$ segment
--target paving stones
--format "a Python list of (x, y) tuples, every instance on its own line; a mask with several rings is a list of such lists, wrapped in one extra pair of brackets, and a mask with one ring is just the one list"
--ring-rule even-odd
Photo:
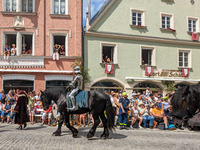
[(109, 140), (100, 140), (100, 136), (104, 130), (102, 128), (98, 128), (96, 134), (92, 140), (87, 140), (86, 136), (90, 128), (91, 127), (80, 128), (78, 138), (72, 138), (71, 132), (67, 130), (65, 126), (62, 127), (62, 136), (56, 137), (51, 135), (58, 127), (41, 126), (40, 124), (30, 125), (29, 123), (27, 129), (23, 130), (17, 130), (18, 125), (2, 124), (1, 122), (0, 127), (0, 150), (13, 150), (11, 149), (20, 150), (49, 150), (53, 149), (58, 150), (126, 150), (138, 149), (159, 150), (174, 149), (178, 150), (187, 149), (199, 149), (200, 143), (199, 145), (200, 137), (200, 132), (191, 132), (187, 130), (181, 131), (182, 130), (170, 131), (165, 131), (153, 129), (153, 130), (148, 129), (130, 130), (117, 130), (110, 134)]

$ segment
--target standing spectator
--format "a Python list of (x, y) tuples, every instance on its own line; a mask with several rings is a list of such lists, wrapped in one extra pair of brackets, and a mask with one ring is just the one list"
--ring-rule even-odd
[[(109, 95), (110, 99), (112, 99), (114, 91), (111, 91)], [(112, 100), (111, 101), (112, 103)]]
[(148, 96), (147, 94), (146, 96), (146, 91), (143, 91), (142, 98), (144, 101)]
[(15, 101), (13, 105), (11, 107), (11, 113), (10, 117), (12, 125), (14, 123), (13, 120), (15, 116), (16, 112), (15, 113), (14, 109), (17, 103), (17, 101)]
[(26, 92), (25, 90), (24, 92), (28, 98), (28, 102), (29, 108), (32, 103), (34, 106), (35, 102), (35, 98), (32, 92), (29, 93), (29, 96)]
[(126, 92), (123, 92), (122, 95), (122, 97), (119, 101), (120, 106), (119, 110), (120, 124), (120, 130), (125, 129), (129, 130), (127, 129), (129, 128), (125, 126), (127, 126), (128, 118), (128, 110), (130, 106), (130, 102), (128, 98), (126, 97), (128, 97)]
[(81, 125), (83, 120), (83, 124), (85, 128), (85, 120), (87, 113), (83, 113), (85, 114), (81, 114), (80, 117), (80, 121)]
[(153, 129), (153, 125), (154, 117), (153, 117), (149, 115), (150, 113), (148, 110), (148, 106), (146, 103), (144, 108), (144, 103), (142, 102), (139, 103), (139, 108), (138, 108), (140, 116), (143, 118), (144, 128), (146, 128), (147, 119), (148, 120), (150, 120), (149, 127), (150, 125), (150, 129)]
[(6, 95), (3, 93), (5, 92), (1, 93), (1, 98), (0, 99), (3, 105), (5, 104), (6, 100)]
[(154, 99), (157, 103), (158, 99), (158, 93), (155, 93), (154, 95)]
[(162, 103), (162, 109), (165, 113), (167, 111), (166, 107), (167, 109), (169, 105), (168, 99), (170, 99), (166, 96), (165, 95), (164, 100)]
[(155, 121), (160, 122), (164, 121), (165, 127), (165, 129), (168, 129), (168, 122), (167, 118), (164, 114), (163, 110), (159, 108), (159, 104), (156, 103), (156, 107), (152, 110), (152, 113), (155, 118)]
[(36, 102), (38, 106), (39, 105), (41, 101), (40, 95), (40, 91), (39, 93), (38, 91), (35, 97), (35, 104)]
[(60, 55), (65, 55), (65, 47), (66, 46), (62, 45), (59, 51), (60, 51)]
[(29, 108), (29, 112), (30, 122), (31, 124), (35, 124), (33, 123), (35, 112), (34, 105), (32, 103)]
[(133, 127), (132, 127), (134, 123), (138, 120), (139, 120), (139, 124), (138, 122), (139, 128), (143, 128), (139, 125), (141, 125), (143, 118), (139, 116), (139, 112), (137, 107), (137, 103), (134, 103), (132, 108), (131, 109), (131, 110), (130, 114), (131, 118), (132, 121), (130, 126), (131, 130)]
[(5, 45), (4, 50), (3, 54), (4, 52), (4, 58), (5, 60), (7, 55), (7, 60), (9, 58), (10, 54), (10, 50), (11, 50), (9, 46), (6, 44)]
[(135, 103), (138, 99), (137, 94), (136, 93), (132, 93), (132, 97), (130, 98), (131, 106), (132, 107), (133, 107), (133, 103)]
[(57, 60), (55, 59), (59, 60), (59, 53), (60, 45), (56, 44), (55, 45), (53, 48), (54, 51), (53, 56), (53, 60)]
[(11, 111), (11, 105), (12, 107), (10, 100), (8, 99), (6, 103), (3, 107), (3, 113), (1, 115), (1, 119), (3, 122), (5, 118), (7, 115), (7, 123), (9, 123)]
[(42, 120), (42, 125), (44, 125), (44, 121), (46, 116), (48, 115), (48, 124), (50, 127), (50, 123), (52, 114), (52, 106), (50, 105), (48, 109), (49, 110), (44, 111), (46, 110), (43, 111)]
[(150, 94), (150, 90), (149, 87), (146, 87), (146, 95), (148, 98)]
[(112, 106), (115, 114), (115, 126), (117, 123), (118, 115), (117, 110), (118, 106), (119, 108), (120, 106), (118, 102), (117, 95), (116, 93), (113, 93), (113, 102)]
[(162, 96), (160, 89), (158, 92), (158, 96), (163, 97), (163, 94)]
[(16, 55), (17, 47), (16, 49), (15, 44), (12, 44), (11, 55), (11, 56), (15, 56)]

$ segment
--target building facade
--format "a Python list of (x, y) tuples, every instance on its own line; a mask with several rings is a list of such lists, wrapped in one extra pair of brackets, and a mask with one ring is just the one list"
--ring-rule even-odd
[[(0, 4), (0, 49), (1, 47), (0, 56), (0, 87), (7, 91), (13, 88), (17, 88), (29, 91), (33, 90), (37, 91), (56, 86), (66, 86), (73, 78), (71, 65), (77, 56), (82, 56), (82, 2), (78, 0), (7, 0), (2, 0)], [(60, 56), (59, 60), (53, 60), (52, 56), (54, 52), (54, 44), (60, 45), (62, 48), (62, 56), (59, 50)], [(11, 49), (14, 43), (16, 47), (16, 52), (8, 58), (4, 56), (4, 50), (7, 44)]]
[[(200, 44), (198, 35), (199, 29), (200, 7), (199, 9), (200, 2), (196, 1), (176, 0), (160, 0), (156, 1), (142, 0), (129, 0), (123, 1), (119, 0), (108, 0), (94, 16), (91, 20), (87, 20), (85, 29), (84, 42), (84, 63), (86, 68), (88, 68), (91, 79), (91, 81), (84, 85), (87, 90), (94, 89), (101, 91), (108, 90), (120, 91), (120, 90), (125, 88), (129, 95), (135, 90), (140, 93), (148, 87), (154, 92), (161, 90), (164, 95), (167, 91), (166, 82), (171, 83), (176, 87), (185, 85), (198, 83), (200, 80), (200, 72), (199, 65), (200, 61), (199, 57), (200, 53)], [(105, 55), (112, 61), (106, 65), (101, 59), (105, 59)]]

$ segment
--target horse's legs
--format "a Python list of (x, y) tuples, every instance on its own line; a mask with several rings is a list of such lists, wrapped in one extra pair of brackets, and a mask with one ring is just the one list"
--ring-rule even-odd
[(93, 127), (92, 127), (87, 135), (87, 138), (90, 139), (94, 136), (96, 129), (100, 122), (99, 117), (100, 116), (96, 114), (92, 114), (94, 119), (94, 123)]
[(78, 130), (74, 128), (74, 127), (70, 125), (69, 120), (69, 115), (67, 112), (65, 115), (65, 125), (68, 126), (66, 127), (70, 129), (73, 135), (71, 136), (76, 137), (77, 137), (78, 133)]
[(61, 134), (61, 128), (63, 123), (64, 117), (63, 113), (60, 113), (60, 117), (58, 125), (58, 129), (52, 134), (55, 136), (60, 136)]
[(103, 112), (102, 114), (101, 112), (100, 117), (103, 123), (104, 129), (104, 131), (102, 135), (101, 134), (101, 139), (107, 139), (109, 135), (109, 132), (107, 126), (107, 120)]

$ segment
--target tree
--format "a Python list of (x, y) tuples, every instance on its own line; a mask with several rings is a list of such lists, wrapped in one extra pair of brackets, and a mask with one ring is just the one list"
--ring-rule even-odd
[(177, 88), (175, 87), (174, 86), (174, 81), (163, 81), (163, 84), (167, 86), (167, 91), (171, 91), (171, 92), (175, 90)]

